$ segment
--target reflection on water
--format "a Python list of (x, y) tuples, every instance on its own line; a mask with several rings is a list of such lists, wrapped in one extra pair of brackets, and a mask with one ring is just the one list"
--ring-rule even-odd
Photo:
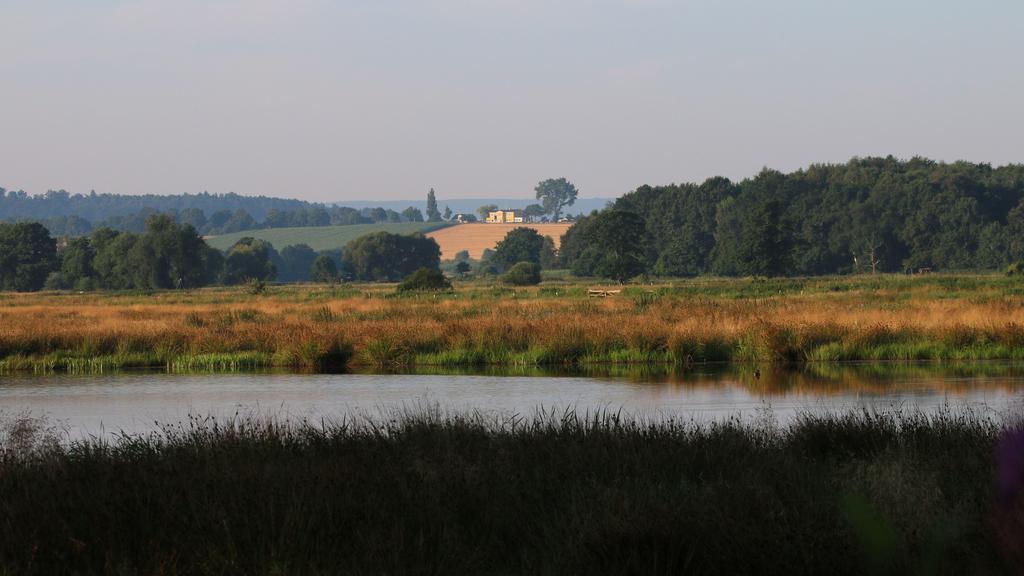
[(304, 375), (284, 374), (179, 375), (136, 373), (96, 376), (0, 376), (0, 410), (9, 414), (26, 411), (65, 423), (74, 437), (123, 431), (144, 433), (159, 423), (175, 423), (193, 414), (227, 417), (237, 413), (263, 413), (295, 420), (335, 419), (350, 413), (371, 413), (436, 405), (451, 411), (512, 412), (529, 415), (541, 409), (618, 410), (649, 418), (675, 418), (703, 420), (732, 416), (753, 417), (770, 409), (783, 424), (801, 411), (831, 411), (865, 407), (935, 410), (943, 406), (964, 406), (997, 416), (1020, 409), (1024, 400), (1024, 366), (1001, 363), (942, 365), (877, 364), (809, 365), (796, 368), (741, 366), (706, 367), (681, 373), (644, 367), (619, 367), (570, 372), (539, 371), (531, 369), (456, 373)]
[(1004, 362), (938, 363), (893, 363), (865, 362), (861, 363), (821, 363), (794, 365), (739, 365), (733, 364), (705, 365), (689, 369), (658, 365), (612, 365), (558, 370), (549, 368), (528, 367), (512, 368), (507, 367), (459, 369), (441, 368), (434, 370), (427, 368), (418, 370), (416, 374), (552, 377), (584, 377), (623, 380), (630, 382), (698, 388), (702, 387), (739, 386), (759, 395), (772, 396), (800, 393), (825, 395), (859, 393), (884, 394), (900, 387), (915, 387), (949, 393), (967, 393), (981, 386), (992, 389), (1001, 388), (1010, 392), (1024, 390), (1024, 364)]

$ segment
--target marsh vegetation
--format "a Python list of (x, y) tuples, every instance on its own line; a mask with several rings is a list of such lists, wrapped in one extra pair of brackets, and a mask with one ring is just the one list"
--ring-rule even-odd
[(629, 285), (610, 298), (587, 298), (588, 283), (550, 280), (537, 287), (514, 287), (482, 281), (456, 282), (452, 292), (396, 292), (393, 285), (269, 286), (255, 294), (237, 287), (157, 292), (8, 294), (0, 296), (0, 371), (86, 372), (131, 367), (163, 367), (173, 370), (283, 367), (313, 371), (336, 371), (362, 366), (391, 369), (514, 366), (663, 365), (681, 367), (710, 362), (826, 363), (844, 361), (1024, 360), (1024, 287), (1016, 277), (969, 275), (910, 277), (898, 275), (803, 279), (702, 279), (650, 285)]

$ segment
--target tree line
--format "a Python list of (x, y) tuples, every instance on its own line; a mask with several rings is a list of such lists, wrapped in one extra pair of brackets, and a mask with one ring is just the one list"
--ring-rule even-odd
[(364, 208), (359, 210), (348, 207), (328, 207), (315, 205), (291, 210), (268, 209), (263, 220), (259, 221), (244, 209), (216, 211), (208, 215), (200, 208), (173, 209), (162, 212), (148, 207), (131, 214), (108, 217), (96, 224), (76, 215), (53, 216), (41, 218), (21, 218), (5, 217), (6, 222), (32, 221), (39, 222), (49, 230), (52, 235), (73, 237), (89, 235), (96, 229), (102, 228), (139, 233), (143, 232), (148, 218), (159, 214), (168, 216), (178, 223), (190, 225), (203, 235), (216, 235), (262, 229), (290, 227), (313, 227), (364, 224), (414, 222), (424, 222), (424, 217), (419, 209), (410, 207), (400, 212), (382, 208)]
[(582, 218), (562, 238), (560, 263), (579, 275), (624, 279), (643, 274), (676, 277), (703, 275), (744, 276), (814, 275), (932, 270), (995, 270), (1024, 259), (1024, 165), (993, 166), (966, 162), (942, 163), (920, 158), (905, 161), (890, 157), (854, 159), (842, 165), (815, 165), (788, 174), (768, 169), (738, 184), (720, 176), (697, 183), (641, 187), (619, 198), (611, 207)]
[(0, 224), (0, 290), (31, 291), (43, 289), (107, 290), (196, 288), (216, 284), (229, 285), (266, 280), (335, 282), (343, 280), (386, 281), (398, 280), (423, 267), (438, 269), (441, 252), (436, 242), (419, 234), (406, 236), (381, 232), (360, 237), (341, 250), (318, 252), (306, 245), (289, 246), (278, 252), (269, 242), (251, 237), (242, 238), (223, 253), (209, 246), (192, 225), (179, 223), (167, 215), (153, 215), (147, 219), (144, 231), (139, 233), (100, 228), (90, 235), (58, 241), (38, 222)]
[[(401, 235), (382, 231), (362, 236), (348, 243), (343, 249), (318, 252), (303, 244), (288, 246), (278, 252), (270, 242), (244, 236), (223, 253), (209, 246), (191, 225), (178, 223), (168, 215), (152, 215), (141, 233), (100, 228), (87, 236), (57, 240), (38, 222), (0, 224), (0, 290), (33, 291), (42, 289), (105, 290), (188, 289), (216, 284), (235, 285), (252, 281), (316, 282), (409, 280), (416, 272), (423, 276), (422, 282), (411, 282), (418, 288), (420, 284), (443, 285), (439, 244), (421, 234)], [(475, 265), (478, 275), (499, 276), (511, 284), (539, 284), (541, 268), (556, 268), (559, 262), (553, 239), (525, 226), (513, 229)], [(468, 252), (461, 252), (445, 267), (451, 273), (464, 276), (472, 270)]]
[(100, 193), (74, 194), (64, 190), (50, 190), (43, 194), (31, 195), (22, 190), (6, 190), (0, 187), (0, 215), (7, 219), (38, 221), (52, 217), (75, 216), (96, 224), (104, 222), (111, 218), (128, 216), (148, 211), (155, 213), (178, 213), (193, 209), (200, 210), (209, 215), (218, 212), (234, 213), (239, 210), (245, 211), (258, 221), (262, 221), (270, 210), (291, 211), (315, 206), (315, 204), (301, 200), (260, 196), (245, 196), (233, 193), (223, 194), (213, 194), (206, 192), (195, 194), (157, 195), (153, 194), (129, 195)]

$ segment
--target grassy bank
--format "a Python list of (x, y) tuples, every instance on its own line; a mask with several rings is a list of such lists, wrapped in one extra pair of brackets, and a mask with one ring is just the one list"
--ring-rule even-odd
[(899, 276), (779, 280), (703, 279), (624, 288), (620, 294), (607, 298), (587, 298), (588, 283), (557, 281), (527, 289), (513, 289), (483, 282), (459, 283), (453, 293), (397, 296), (390, 285), (350, 285), (335, 287), (281, 286), (255, 296), (239, 288), (146, 294), (64, 294), (4, 295), (0, 301), (0, 371), (85, 372), (137, 366), (198, 369), (283, 367), (319, 371), (358, 366), (385, 368), (635, 364), (683, 366), (709, 362), (824, 363), (847, 361), (927, 361), (1024, 360), (1024, 284), (1013, 278), (974, 275), (913, 278)]
[(962, 413), (927, 416), (896, 413), (809, 417), (784, 430), (769, 423), (669, 424), (648, 425), (609, 415), (586, 418), (570, 413), (529, 420), (426, 415), (298, 426), (240, 420), (228, 423), (196, 420), (149, 437), (69, 445), (56, 443), (36, 421), (8, 421), (0, 436), (0, 574), (115, 573), (150, 574), (666, 574), (689, 573), (1010, 573), (1024, 569), (1024, 429)]

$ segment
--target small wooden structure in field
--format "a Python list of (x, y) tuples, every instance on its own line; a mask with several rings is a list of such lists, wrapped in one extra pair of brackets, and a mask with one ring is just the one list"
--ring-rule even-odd
[(618, 294), (622, 291), (618, 289), (611, 290), (603, 289), (588, 289), (588, 297), (608, 297)]

